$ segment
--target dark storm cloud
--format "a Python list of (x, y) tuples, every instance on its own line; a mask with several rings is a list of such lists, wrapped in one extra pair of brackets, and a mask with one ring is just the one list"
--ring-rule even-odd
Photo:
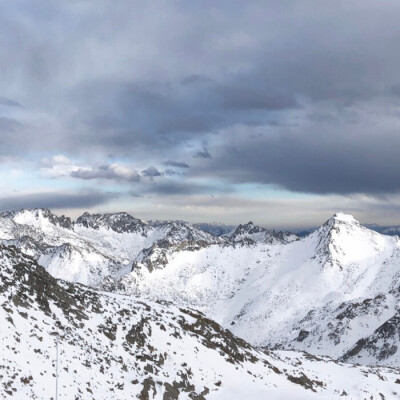
[(190, 168), (190, 167), (187, 163), (174, 161), (169, 160), (162, 163), (165, 164), (163, 165), (179, 168)]
[(15, 210), (23, 208), (40, 208), (44, 207), (53, 209), (72, 208), (87, 208), (104, 204), (117, 197), (116, 194), (97, 192), (93, 192), (61, 193), (48, 193), (48, 192), (9, 196), (0, 198), (0, 210)]
[[(195, 155), (189, 173), (234, 182), (274, 183), (296, 191), (348, 193), (358, 192), (381, 193), (399, 190), (398, 162), (399, 128), (395, 121), (398, 117), (400, 74), (400, 23), (400, 2), (392, 0), (379, 3), (371, 0), (316, 2), (305, 1), (197, 2), (110, 2), (99, 0), (94, 7), (90, 2), (28, 1), (3, 2), (6, 12), (0, 14), (0, 32), (2, 87), (0, 130), (0, 154), (26, 156), (63, 154), (81, 159), (83, 165), (91, 165), (89, 158), (104, 160), (105, 167), (74, 170), (73, 176), (81, 179), (138, 180), (138, 176), (110, 168), (106, 155), (146, 162), (141, 168), (151, 165), (159, 166), (163, 160), (185, 159), (187, 153)], [(230, 135), (239, 125), (242, 130), (240, 139)], [(256, 133), (255, 127), (268, 127), (268, 133)], [(146, 170), (143, 174), (153, 177), (163, 173)], [(170, 167), (187, 168), (178, 162)]]
[(314, 131), (315, 127), (309, 126), (310, 131), (306, 133), (283, 132), (273, 135), (265, 135), (244, 140), (239, 136), (231, 141), (229, 146), (224, 145), (217, 148), (215, 157), (203, 166), (203, 171), (211, 171), (231, 182), (244, 183), (248, 182), (279, 185), (293, 191), (324, 194), (333, 193), (345, 194), (356, 193), (378, 194), (400, 191), (400, 135), (393, 135), (400, 127), (400, 119), (396, 131), (382, 132), (377, 136), (373, 129), (350, 124), (336, 132), (333, 127)]

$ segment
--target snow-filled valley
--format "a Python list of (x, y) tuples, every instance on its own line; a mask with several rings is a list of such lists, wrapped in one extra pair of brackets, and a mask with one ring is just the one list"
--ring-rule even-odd
[(45, 208), (4, 213), (0, 215), (2, 323), (1, 332), (4, 366), (1, 376), (4, 396), (11, 391), (27, 398), (49, 398), (52, 389), (45, 386), (54, 362), (52, 330), (62, 331), (64, 357), (65, 393), (75, 393), (76, 398), (202, 398), (231, 399), (247, 397), (253, 399), (321, 398), (334, 399), (346, 395), (350, 398), (399, 398), (400, 381), (396, 376), (400, 367), (400, 242), (398, 236), (386, 236), (364, 227), (350, 215), (338, 213), (309, 235), (301, 239), (290, 233), (265, 230), (250, 222), (218, 237), (182, 221), (145, 222), (126, 214), (84, 214), (75, 221), (55, 215)]

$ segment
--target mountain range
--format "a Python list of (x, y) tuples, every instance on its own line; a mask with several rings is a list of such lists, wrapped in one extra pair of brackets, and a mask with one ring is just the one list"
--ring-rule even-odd
[[(351, 398), (395, 398), (400, 391), (399, 379), (395, 378), (400, 366), (400, 247), (400, 238), (381, 234), (362, 225), (350, 215), (338, 213), (306, 237), (261, 228), (250, 222), (224, 232), (211, 233), (183, 221), (142, 221), (126, 213), (106, 214), (84, 214), (76, 220), (57, 216), (47, 209), (33, 209), (0, 213), (1, 288), (3, 321), (7, 321), (1, 331), (6, 364), (0, 377), (4, 397), (15, 393), (30, 398), (50, 398), (48, 387), (40, 391), (54, 364), (49, 345), (55, 332), (60, 335), (64, 357), (65, 392), (73, 393), (76, 398), (166, 398), (252, 398), (338, 398), (345, 394)], [(105, 379), (93, 378), (94, 370), (104, 374)]]

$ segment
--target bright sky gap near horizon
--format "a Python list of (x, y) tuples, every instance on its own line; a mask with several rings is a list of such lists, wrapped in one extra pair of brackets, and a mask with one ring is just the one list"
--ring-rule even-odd
[(173, 1), (93, 1), (0, 0), (0, 210), (43, 206), (76, 218), (84, 211), (99, 212), (127, 211), (136, 217), (146, 219), (182, 219), (194, 222), (219, 222), (235, 224), (252, 220), (259, 225), (289, 229), (318, 225), (337, 211), (348, 212), (364, 223), (400, 224), (400, 24), (400, 2), (392, 0), (380, 2), (365, 0), (320, 2), (316, 1)]

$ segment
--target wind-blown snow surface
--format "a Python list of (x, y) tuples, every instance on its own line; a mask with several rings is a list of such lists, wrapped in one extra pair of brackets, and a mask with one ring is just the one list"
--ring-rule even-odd
[[(375, 334), (377, 329), (398, 313), (399, 301), (400, 269), (399, 238), (381, 235), (362, 226), (352, 216), (337, 213), (319, 229), (305, 238), (287, 243), (261, 243), (228, 245), (214, 244), (196, 248), (169, 248), (160, 268), (155, 268), (158, 255), (151, 254), (136, 265), (134, 271), (121, 279), (115, 287), (121, 291), (139, 294), (154, 298), (162, 298), (200, 309), (218, 322), (254, 345), (305, 350), (317, 354), (338, 357), (344, 356), (346, 360), (395, 365), (400, 365), (400, 353), (396, 350), (400, 343), (400, 326), (394, 324), (375, 346), (367, 346), (368, 337)], [(365, 340), (364, 347), (357, 343), (361, 339)]]
[(197, 312), (180, 308), (164, 302), (144, 302), (132, 297), (102, 293), (80, 285), (76, 285), (54, 279), (31, 258), (20, 253), (16, 248), (0, 246), (0, 338), (1, 342), (0, 393), (1, 398), (34, 399), (54, 399), (55, 385), (55, 360), (54, 333), (59, 334), (60, 362), (59, 399), (179, 399), (290, 399), (337, 399), (345, 397), (351, 399), (390, 399), (399, 397), (400, 389), (397, 370), (385, 368), (356, 367), (293, 352), (263, 352), (255, 349)]

